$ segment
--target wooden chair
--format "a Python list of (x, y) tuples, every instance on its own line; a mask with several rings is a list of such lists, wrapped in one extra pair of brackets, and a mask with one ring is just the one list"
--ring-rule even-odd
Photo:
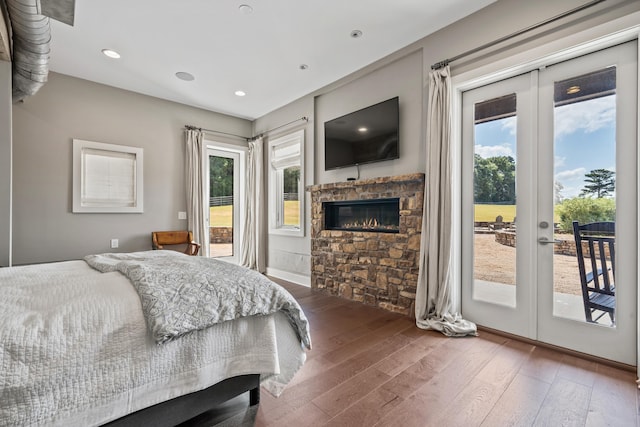
[[(615, 322), (615, 222), (598, 222), (580, 225), (577, 221), (573, 221), (573, 230), (576, 248), (585, 314), (587, 322), (595, 323), (604, 315), (608, 313), (614, 326)], [(584, 251), (582, 243), (586, 242), (588, 253)], [(601, 312), (594, 320), (596, 310)], [(584, 259), (589, 260), (586, 264)]]
[[(167, 249), (178, 250), (185, 253), (185, 254), (194, 256), (198, 254), (201, 245), (193, 240), (193, 233), (190, 231), (154, 231), (152, 234), (152, 241), (153, 249)], [(170, 248), (164, 246), (171, 246)]]

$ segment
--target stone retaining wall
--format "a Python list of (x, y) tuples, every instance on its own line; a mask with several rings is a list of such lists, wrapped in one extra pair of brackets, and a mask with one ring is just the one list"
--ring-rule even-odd
[[(315, 290), (414, 317), (416, 285), (418, 276), (424, 187), (424, 174), (407, 175), (311, 186), (306, 189), (311, 193), (312, 207), (311, 230), (311, 287)], [(400, 233), (324, 230), (323, 202), (334, 201), (367, 200), (396, 197), (400, 198)]]
[[(560, 241), (554, 244), (554, 253), (557, 254), (571, 256), (576, 256), (576, 249), (574, 237), (571, 235), (559, 235), (557, 234), (553, 238)], [(507, 246), (516, 247), (516, 235), (514, 231), (495, 231), (495, 240), (499, 243)], [(589, 247), (587, 242), (582, 242), (582, 250), (585, 257), (589, 256)], [(608, 247), (605, 244), (605, 253), (607, 258), (610, 258)], [(596, 254), (598, 250), (596, 246)]]
[(210, 227), (209, 230), (210, 239), (210, 243), (215, 244), (233, 243), (233, 227)]

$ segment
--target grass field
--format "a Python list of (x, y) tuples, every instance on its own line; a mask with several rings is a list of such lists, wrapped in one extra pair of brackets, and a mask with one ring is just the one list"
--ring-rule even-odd
[[(475, 205), (475, 221), (494, 221), (498, 215), (502, 215), (504, 221), (512, 222), (515, 215), (516, 205)], [(232, 205), (220, 206), (210, 207), (211, 226), (232, 227)], [(285, 201), (285, 225), (295, 225), (299, 224), (299, 201)]]
[[(508, 222), (513, 222), (516, 215), (516, 205), (499, 205), (477, 204), (474, 210), (474, 222), (490, 222), (495, 221), (495, 218), (499, 215), (503, 216), (503, 221)], [(554, 222), (559, 222), (560, 220), (559, 214), (555, 211), (554, 216)]]
[(503, 221), (508, 222), (513, 222), (514, 218), (516, 215), (516, 205), (500, 205), (476, 204), (474, 211), (474, 222), (493, 222), (499, 214), (503, 217)]
[[(210, 207), (210, 219), (212, 227), (232, 227), (232, 205), (226, 205), (224, 206), (220, 206)], [(299, 201), (285, 201), (285, 225), (299, 225)]]
[[(516, 212), (516, 205), (491, 205), (484, 204), (480, 205), (475, 205), (474, 214), (474, 221), (479, 222), (489, 221), (494, 221), (499, 214), (503, 217), (503, 221), (508, 222), (513, 222)], [(215, 226), (232, 227), (232, 205), (222, 206), (210, 207), (211, 222), (211, 226)], [(285, 225), (299, 225), (299, 201), (285, 201)]]
[(231, 205), (226, 205), (224, 206), (218, 206), (210, 207), (210, 217), (211, 227), (232, 227), (232, 214), (233, 210)]

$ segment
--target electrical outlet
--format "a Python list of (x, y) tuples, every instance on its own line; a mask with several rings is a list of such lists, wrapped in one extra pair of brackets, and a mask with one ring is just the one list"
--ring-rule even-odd
[(111, 248), (118, 248), (119, 246), (119, 240), (117, 239), (111, 239), (110, 244)]
[(179, 211), (178, 214), (178, 219), (181, 220), (186, 220), (187, 218), (187, 213), (183, 211)]

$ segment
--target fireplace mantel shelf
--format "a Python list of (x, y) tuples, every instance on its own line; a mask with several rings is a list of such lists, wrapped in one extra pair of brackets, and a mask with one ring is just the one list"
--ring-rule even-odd
[(357, 186), (376, 184), (395, 183), (400, 183), (421, 182), (425, 180), (425, 173), (415, 173), (409, 174), (386, 177), (381, 177), (366, 179), (356, 180), (322, 184), (311, 185), (306, 187), (306, 191), (310, 192), (336, 189), (341, 188), (350, 188)]

